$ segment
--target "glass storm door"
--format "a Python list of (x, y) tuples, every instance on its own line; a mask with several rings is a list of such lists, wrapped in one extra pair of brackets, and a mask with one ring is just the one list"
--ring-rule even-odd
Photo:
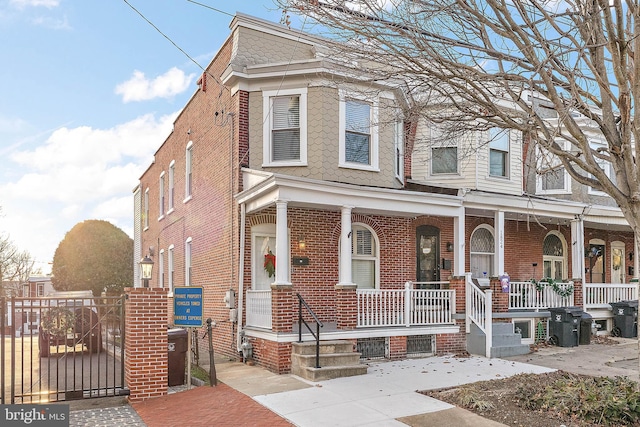
[(439, 261), (440, 231), (438, 228), (431, 226), (418, 226), (416, 234), (417, 264), (417, 270), (416, 281), (423, 282), (440, 281)]

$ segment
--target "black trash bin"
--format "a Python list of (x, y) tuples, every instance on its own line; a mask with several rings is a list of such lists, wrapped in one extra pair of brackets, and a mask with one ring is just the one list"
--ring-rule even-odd
[(175, 328), (168, 330), (168, 386), (174, 386), (183, 385), (185, 382), (186, 356), (188, 349), (188, 334), (187, 329)]
[(610, 303), (614, 317), (614, 327), (612, 331), (612, 335), (627, 338), (637, 337), (637, 322), (638, 300), (630, 300), (626, 301), (622, 301), (613, 303)]
[(593, 321), (592, 317), (589, 313), (583, 312), (581, 316), (580, 324), (579, 337), (579, 345), (589, 345), (590, 343), (591, 334)]
[(549, 322), (549, 341), (551, 344), (563, 347), (573, 347), (578, 346), (579, 340), (579, 322), (583, 312), (580, 307), (558, 307), (549, 309), (551, 316)]

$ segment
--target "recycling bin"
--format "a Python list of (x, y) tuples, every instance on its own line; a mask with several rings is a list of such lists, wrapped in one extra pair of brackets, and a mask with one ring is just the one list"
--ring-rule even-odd
[(562, 347), (573, 347), (578, 346), (579, 340), (579, 323), (583, 312), (580, 307), (558, 307), (549, 309), (551, 315), (549, 321), (549, 343)]
[(610, 303), (614, 317), (614, 327), (612, 331), (612, 335), (627, 338), (637, 337), (637, 322), (638, 300), (629, 300), (627, 301), (623, 301)]
[(185, 329), (178, 328), (168, 329), (168, 386), (176, 386), (185, 384), (186, 355), (188, 348), (188, 331)]
[(581, 316), (580, 322), (579, 337), (579, 345), (589, 345), (590, 343), (592, 328), (593, 321), (592, 317), (589, 313), (583, 312)]

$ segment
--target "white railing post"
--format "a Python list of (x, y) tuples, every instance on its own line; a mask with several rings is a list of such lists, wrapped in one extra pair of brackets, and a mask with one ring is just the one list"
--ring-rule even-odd
[(485, 293), (486, 300), (485, 301), (485, 324), (486, 346), (486, 357), (491, 359), (492, 335), (492, 290), (486, 290)]
[(469, 272), (465, 274), (465, 331), (467, 334), (470, 333), (471, 322), (470, 318), (471, 312), (470, 314), (471, 306), (471, 289), (470, 285), (471, 281), (471, 275), (473, 275)]
[(412, 286), (411, 282), (405, 282), (404, 303), (405, 301), (404, 308), (404, 313), (405, 323), (404, 321), (406, 327), (410, 327), (411, 323), (411, 309), (412, 303), (411, 294)]

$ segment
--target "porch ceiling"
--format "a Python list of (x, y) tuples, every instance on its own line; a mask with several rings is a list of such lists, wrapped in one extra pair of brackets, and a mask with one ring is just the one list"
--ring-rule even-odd
[[(464, 215), (461, 197), (412, 191), (370, 187), (314, 180), (283, 175), (258, 173), (262, 180), (257, 180), (252, 170), (245, 170), (245, 183), (254, 184), (236, 196), (238, 203), (245, 203), (247, 213), (256, 212), (273, 205), (277, 200), (287, 201), (290, 206), (327, 210), (338, 210), (345, 206), (351, 207), (353, 212), (410, 217), (424, 215), (455, 217)], [(253, 176), (246, 177), (247, 173)]]

